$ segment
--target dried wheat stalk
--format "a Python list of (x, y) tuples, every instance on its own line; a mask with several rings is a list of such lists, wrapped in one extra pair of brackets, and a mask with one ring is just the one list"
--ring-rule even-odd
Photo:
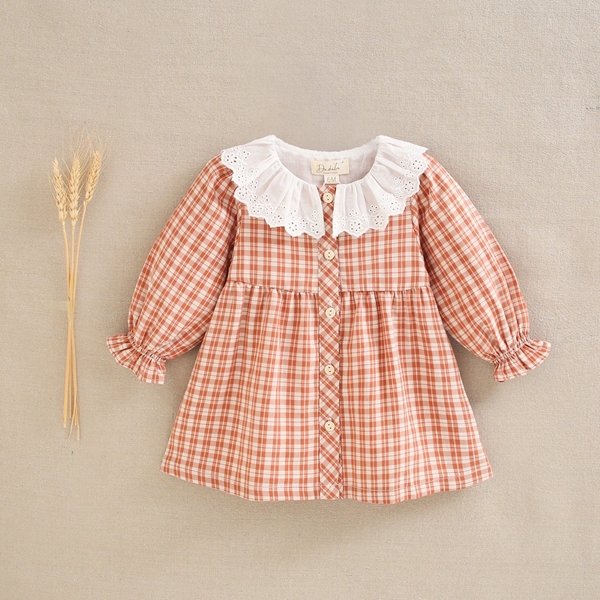
[[(82, 230), (87, 206), (95, 193), (103, 160), (104, 148), (94, 149), (89, 137), (86, 151), (76, 148), (70, 166), (65, 174), (60, 170), (58, 159), (54, 157), (51, 179), (59, 220), (62, 226), (65, 253), (67, 277), (67, 303), (68, 325), (64, 396), (63, 405), (63, 426), (67, 428), (67, 419), (71, 422), (69, 438), (75, 424), (77, 428), (77, 439), (80, 440), (79, 406), (74, 318), (77, 277)], [(80, 196), (83, 187), (85, 187), (85, 194), (83, 200), (83, 211), (77, 237), (77, 244), (75, 244), (77, 224), (81, 210)], [(67, 217), (71, 223), (71, 241), (69, 245), (66, 228)]]

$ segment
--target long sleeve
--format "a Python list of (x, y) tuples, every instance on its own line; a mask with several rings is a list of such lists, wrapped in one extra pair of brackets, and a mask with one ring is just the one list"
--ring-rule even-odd
[(138, 279), (129, 309), (127, 333), (105, 338), (107, 346), (118, 363), (134, 372), (139, 379), (148, 383), (164, 384), (166, 370), (165, 361), (180, 356), (201, 342), (220, 293), (225, 283), (235, 237), (237, 215), (235, 201), (230, 189), (229, 170), (221, 165), (218, 154), (206, 164), (172, 214), (151, 248)]
[(494, 380), (501, 382), (523, 375), (540, 364), (549, 354), (551, 346), (549, 342), (530, 338), (528, 310), (513, 270), (491, 230), (460, 186), (437, 160), (426, 154), (429, 167), (421, 177), (421, 189), (416, 199), (414, 217), (430, 282), (444, 326), (449, 333), (470, 352), (494, 364)]

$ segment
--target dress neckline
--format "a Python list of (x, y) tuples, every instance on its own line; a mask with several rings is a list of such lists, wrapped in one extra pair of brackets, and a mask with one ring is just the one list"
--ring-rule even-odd
[[(389, 217), (403, 212), (407, 199), (419, 190), (420, 176), (426, 169), (425, 147), (380, 134), (362, 145), (339, 151), (312, 150), (292, 145), (272, 134), (224, 150), (220, 153), (221, 162), (232, 171), (232, 181), (237, 185), (233, 196), (246, 205), (251, 216), (262, 218), (272, 227), (283, 227), (293, 237), (304, 233), (316, 238), (326, 235), (321, 193), (326, 190), (334, 190), (332, 234), (336, 238), (343, 232), (357, 237), (372, 229), (381, 231), (387, 226)], [(283, 164), (277, 151), (278, 146), (302, 155), (325, 159), (362, 156), (368, 150), (377, 149), (371, 168), (363, 177), (347, 183), (327, 184), (314, 184), (297, 176)]]
[[(331, 151), (308, 149), (294, 145), (285, 141), (273, 134), (266, 136), (272, 143), (271, 148), (274, 155), (273, 159), (280, 169), (284, 170), (292, 177), (302, 184), (320, 189), (327, 185), (333, 185), (337, 189), (359, 185), (368, 177), (377, 166), (386, 136), (379, 134), (364, 144), (347, 149), (336, 151)], [(307, 181), (293, 173), (289, 168), (284, 165), (277, 151), (277, 146), (309, 158), (326, 160), (359, 157), (365, 153), (375, 148), (376, 152), (372, 165), (366, 174), (362, 177), (349, 182), (330, 184), (316, 184)]]

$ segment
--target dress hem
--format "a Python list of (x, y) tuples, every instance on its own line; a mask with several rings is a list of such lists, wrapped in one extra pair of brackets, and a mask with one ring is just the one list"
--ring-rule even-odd
[(247, 490), (246, 484), (238, 482), (234, 479), (228, 480), (219, 479), (207, 476), (196, 476), (191, 473), (187, 473), (178, 466), (164, 460), (160, 467), (160, 471), (182, 480), (213, 489), (217, 489), (226, 493), (252, 501), (266, 502), (281, 501), (316, 500), (329, 499), (333, 500), (346, 499), (373, 504), (396, 504), (407, 500), (416, 499), (436, 493), (448, 491), (455, 491), (469, 487), (492, 478), (493, 472), (490, 465), (473, 471), (463, 471), (462, 475), (432, 479), (405, 489), (379, 490), (374, 489), (368, 490), (352, 485), (342, 485), (339, 497), (331, 498), (320, 494), (318, 486), (304, 487), (283, 486), (279, 487), (272, 486)]

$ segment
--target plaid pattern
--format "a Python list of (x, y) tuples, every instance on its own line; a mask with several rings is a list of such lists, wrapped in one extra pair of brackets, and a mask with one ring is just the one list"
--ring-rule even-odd
[[(494, 377), (498, 382), (524, 374), (547, 357), (551, 344), (530, 338), (527, 308), (510, 265), (489, 228), (460, 187), (434, 158), (425, 154), (429, 166), (421, 176), (421, 186), (401, 215), (391, 216), (385, 230), (370, 230), (357, 238), (346, 233), (334, 238), (331, 234), (333, 203), (322, 203), (327, 234), (318, 239), (304, 234), (296, 237), (249, 214), (245, 205), (235, 199), (231, 172), (216, 155), (205, 165), (150, 250), (134, 291), (127, 333), (106, 338), (114, 358), (144, 382), (162, 384), (166, 362), (201, 344), (161, 465), (162, 472), (252, 500), (271, 501), (345, 498), (387, 505), (437, 492), (460, 489), (492, 477), (491, 467), (484, 451), (447, 333), (476, 355), (494, 364)], [(335, 192), (335, 185), (321, 185), (318, 193)]]

